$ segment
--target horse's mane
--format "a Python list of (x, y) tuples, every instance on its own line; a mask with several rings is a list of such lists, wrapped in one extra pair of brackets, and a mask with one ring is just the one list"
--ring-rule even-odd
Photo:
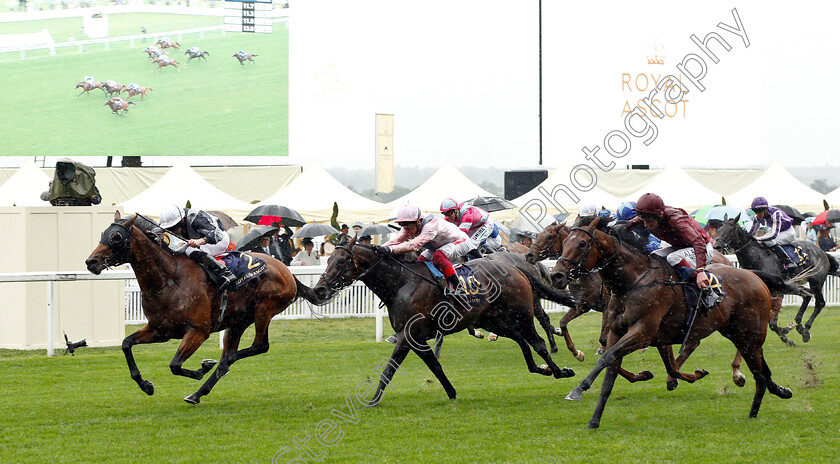
[(158, 223), (151, 219), (141, 214), (135, 214), (120, 221), (121, 225), (129, 221), (132, 217), (136, 217), (134, 224), (144, 235), (152, 241), (164, 251), (175, 258), (175, 251), (165, 244), (162, 238), (163, 234), (157, 231), (162, 231), (162, 229)]

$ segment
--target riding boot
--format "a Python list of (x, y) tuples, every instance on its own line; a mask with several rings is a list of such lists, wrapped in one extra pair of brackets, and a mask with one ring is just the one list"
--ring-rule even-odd
[(460, 282), (456, 273), (451, 275), (446, 277), (446, 280), (448, 284), (444, 289), (444, 295), (448, 297), (453, 296), (457, 292)]
[(785, 270), (796, 268), (797, 266), (790, 257), (784, 249), (783, 249), (781, 245), (777, 244), (772, 247), (772, 249), (780, 259)]
[(203, 252), (198, 251), (190, 254), (190, 257), (210, 271), (214, 271), (220, 275), (222, 279), (221, 282), (217, 282), (219, 292), (223, 292), (234, 282), (236, 278), (228, 268), (214, 258)]
[(477, 249), (471, 249), (467, 254), (467, 259), (469, 260), (482, 258), (482, 256), (481, 252)]

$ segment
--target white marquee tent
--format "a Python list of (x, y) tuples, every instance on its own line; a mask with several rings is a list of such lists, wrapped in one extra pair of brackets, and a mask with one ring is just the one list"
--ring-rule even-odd
[(650, 192), (655, 193), (661, 196), (666, 205), (681, 208), (690, 212), (702, 206), (710, 204), (716, 204), (721, 202), (721, 195), (701, 184), (677, 166), (668, 166), (663, 170), (647, 184), (631, 194), (627, 195), (625, 199), (635, 201), (645, 193)]
[(40, 199), (40, 194), (49, 189), (49, 183), (51, 179), (35, 165), (34, 160), (29, 159), (21, 167), (4, 182), (0, 186), (0, 206), (49, 206), (51, 204)]
[(389, 211), (393, 213), (402, 206), (408, 204), (417, 206), (426, 212), (440, 213), (440, 204), (444, 198), (453, 198), (460, 203), (478, 196), (487, 197), (497, 196), (478, 186), (461, 173), (453, 164), (447, 161), (428, 179), (422, 184), (407, 194), (388, 203)]
[(317, 163), (313, 162), (296, 178), (291, 183), (259, 203), (257, 205), (274, 204), (288, 207), (297, 211), (309, 222), (329, 222), (333, 212), (333, 202), (337, 203), (339, 208), (338, 221), (348, 223), (356, 221), (369, 222), (386, 220), (390, 212), (389, 208), (385, 205), (366, 198), (345, 187)]
[[(536, 187), (525, 194), (513, 200), (513, 203), (522, 208), (526, 208), (532, 214), (538, 214), (539, 205), (544, 205), (548, 214), (555, 214), (563, 212), (559, 207), (573, 213), (577, 211), (581, 205), (591, 203), (599, 207), (603, 206), (614, 211), (621, 200), (609, 193), (599, 188), (597, 184), (588, 191), (582, 191), (575, 188), (570, 181), (571, 170), (567, 168), (556, 169), (556, 171)], [(578, 203), (567, 193), (566, 188), (579, 199)]]
[(818, 212), (823, 210), (822, 201), (827, 196), (808, 187), (796, 179), (780, 163), (773, 163), (758, 179), (742, 189), (726, 197), (728, 204), (743, 207), (749, 207), (753, 199), (758, 196), (765, 197), (771, 205), (782, 204), (793, 206), (803, 212), (808, 211)]
[(182, 206), (189, 200), (192, 207), (204, 210), (220, 210), (226, 213), (239, 222), (253, 209), (253, 205), (230, 196), (212, 185), (192, 169), (188, 164), (182, 162), (176, 164), (157, 181), (144, 191), (120, 204), (126, 213), (141, 213), (155, 218), (163, 206), (172, 203)]

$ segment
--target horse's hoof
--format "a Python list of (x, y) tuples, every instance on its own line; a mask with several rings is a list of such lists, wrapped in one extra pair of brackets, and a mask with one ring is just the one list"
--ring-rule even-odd
[(642, 371), (640, 374), (640, 381), (646, 381), (650, 380), (654, 378), (654, 374), (650, 371)]
[(811, 338), (810, 331), (806, 329), (802, 332), (801, 333), (803, 342), (805, 343), (809, 342), (810, 338)]
[(147, 394), (147, 395), (152, 396), (154, 393), (154, 386), (152, 382), (147, 380), (144, 380), (141, 384), (140, 386), (141, 390)]
[(677, 379), (668, 379), (666, 382), (666, 387), (668, 391), (672, 391), (677, 388), (679, 384)]
[(595, 429), (599, 428), (599, 422), (590, 422), (587, 428), (591, 430), (591, 429)]
[(703, 377), (707, 376), (709, 373), (707, 370), (703, 369), (696, 369), (695, 372), (694, 372), (697, 377), (698, 380)]
[(481, 331), (476, 329), (474, 337), (478, 339), (483, 339), (484, 337), (484, 333)]
[(789, 389), (785, 387), (780, 387), (778, 393), (777, 391), (777, 396), (782, 399), (788, 399), (792, 398), (792, 391)]
[(202, 369), (206, 370), (204, 371), (206, 372), (210, 370), (218, 363), (216, 360), (210, 359), (203, 359), (201, 363)]
[(745, 385), (746, 380), (745, 376), (741, 373), (740, 372), (738, 376), (733, 376), (733, 382), (736, 386), (740, 387), (744, 387)]
[(796, 345), (794, 341), (789, 339), (785, 339), (783, 340), (788, 347), (795, 347)]
[(558, 347), (554, 346), (556, 347), (551, 347), (550, 351), (551, 353), (555, 353), (559, 352), (559, 351)]
[(602, 347), (598, 347), (600, 348), (596, 351), (595, 355), (598, 356), (602, 355), (605, 351), (605, 349), (602, 345)]
[(579, 402), (582, 401), (582, 392), (579, 388), (574, 388), (565, 398), (566, 400), (577, 401)]
[(576, 360), (580, 361), (578, 362), (583, 362), (585, 358), (585, 356), (583, 352), (579, 350), (576, 350), (575, 356), (574, 356)]
[(576, 374), (574, 370), (570, 368), (565, 367), (561, 369), (560, 368), (560, 372), (554, 373), (555, 378), (566, 378), (575, 376)]
[(195, 393), (193, 393), (184, 398), (184, 401), (190, 404), (198, 404), (200, 401), (200, 397)]
[(490, 333), (487, 338), (490, 342), (496, 341), (498, 339), (498, 335), (497, 335), (494, 333)]

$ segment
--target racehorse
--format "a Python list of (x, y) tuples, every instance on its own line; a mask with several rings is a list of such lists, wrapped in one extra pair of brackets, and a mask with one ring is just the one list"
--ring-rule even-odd
[[(613, 294), (608, 309), (608, 347), (587, 377), (567, 395), (566, 399), (580, 401), (583, 392), (589, 388), (602, 370), (607, 369), (598, 403), (587, 428), (599, 428), (602, 414), (624, 356), (646, 346), (656, 346), (669, 374), (677, 379), (693, 382), (707, 375), (706, 370), (697, 370), (692, 374), (680, 373), (669, 345), (681, 343), (687, 314), (683, 289), (673, 268), (661, 257), (648, 255), (625, 245), (616, 237), (597, 230), (597, 219), (587, 227), (573, 227), (563, 246), (563, 253), (552, 272), (552, 278), (556, 285), (565, 285), (568, 279), (598, 271)], [(707, 269), (720, 277), (726, 296), (704, 316), (696, 318), (688, 333), (688, 343), (697, 342), (717, 331), (732, 342), (743, 355), (755, 379), (756, 388), (749, 417), (756, 417), (766, 390), (783, 399), (792, 398), (792, 391), (773, 382), (770, 369), (764, 359), (763, 348), (771, 307), (771, 294), (767, 284), (776, 284), (764, 274), (712, 263)]]
[(166, 39), (160, 39), (156, 41), (155, 45), (159, 47), (160, 49), (173, 48), (180, 50), (180, 46), (178, 42), (177, 41), (173, 41)]
[(144, 52), (148, 54), (148, 59), (152, 60), (158, 57), (163, 54), (163, 51), (159, 48), (154, 46), (150, 46), (143, 49), (143, 53)]
[(158, 64), (158, 67), (152, 70), (153, 73), (156, 69), (160, 69), (166, 66), (171, 66), (175, 67), (179, 71), (180, 71), (178, 62), (171, 58), (166, 55), (162, 55), (152, 61)]
[[(131, 264), (142, 292), (142, 307), (149, 323), (123, 340), (122, 347), (132, 378), (146, 395), (154, 394), (153, 382), (143, 379), (133, 357), (132, 347), (137, 344), (165, 342), (172, 339), (182, 339), (170, 366), (171, 373), (199, 380), (216, 365), (216, 360), (203, 360), (198, 370), (183, 369), (182, 365), (213, 332), (225, 330), (224, 347), (216, 370), (195, 393), (188, 395), (184, 400), (192, 404), (198, 404), (201, 397), (208, 394), (219, 379), (228, 373), (231, 365), (237, 360), (267, 352), (269, 348), (268, 329), (272, 317), (282, 312), (297, 298), (297, 281), (282, 263), (266, 255), (257, 254), (266, 264), (267, 270), (236, 290), (228, 290), (226, 307), (222, 307), (223, 295), (219, 293), (204, 270), (198, 263), (184, 255), (177, 255), (159, 244), (160, 240), (150, 232), (157, 225), (137, 214), (122, 220), (118, 211), (112, 224), (102, 233), (100, 242), (85, 262), (88, 270), (97, 276), (105, 268), (127, 263)], [(250, 347), (240, 350), (239, 345), (242, 334), (252, 323), (255, 327), (255, 340)]]
[(789, 279), (807, 280), (811, 292), (815, 297), (815, 307), (808, 321), (803, 325), (801, 321), (811, 299), (811, 295), (803, 295), (803, 300), (791, 326), (783, 328), (777, 326), (778, 313), (774, 313), (769, 322), (771, 330), (777, 333), (783, 342), (791, 346), (795, 344), (786, 336), (793, 326), (801, 335), (804, 343), (810, 340), (810, 329), (815, 319), (826, 304), (823, 294), (823, 287), (828, 275), (840, 276), (837, 259), (827, 254), (816, 244), (806, 241), (797, 241), (793, 243), (800, 247), (807, 256), (804, 264), (788, 273), (781, 273), (781, 263), (776, 254), (761, 246), (758, 241), (738, 224), (739, 217), (725, 220), (718, 230), (718, 236), (715, 247), (735, 253), (742, 268), (760, 270), (789, 277), (789, 273), (795, 273), (800, 275)]
[(144, 87), (140, 86), (134, 90), (134, 88), (126, 87), (122, 90), (128, 93), (128, 99), (139, 94), (143, 98), (147, 97), (146, 91), (153, 91), (153, 87)]
[(244, 64), (245, 61), (249, 61), (253, 64), (255, 64), (253, 57), (259, 56), (257, 55), (249, 53), (239, 54), (241, 53), (236, 53), (232, 55), (232, 56), (238, 59), (241, 65), (245, 65)]
[(200, 50), (197, 52), (195, 52), (191, 50), (188, 50), (184, 53), (189, 56), (187, 63), (189, 63), (192, 59), (197, 58), (202, 58), (206, 60), (206, 56), (210, 56), (209, 52)]
[[(134, 105), (137, 103), (133, 102), (127, 101), (116, 98), (112, 98), (105, 102), (104, 106), (108, 105), (111, 109), (113, 114), (124, 115), (128, 110), (128, 105)], [(122, 109), (122, 113), (118, 112)]]
[[(446, 298), (425, 264), (420, 262), (407, 262), (390, 254), (382, 254), (365, 245), (357, 245), (354, 237), (347, 244), (337, 246), (322, 277), (310, 291), (304, 290), (302, 296), (314, 304), (324, 304), (340, 290), (359, 279), (372, 290), (388, 308), (389, 320), (396, 333), (396, 345), (387, 366), (381, 375), (378, 388), (368, 406), (378, 405), (385, 388), (409, 352), (414, 351), (425, 363), (440, 382), (450, 399), (456, 399), (456, 392), (427, 342), (472, 327), (481, 327), (513, 340), (519, 344), (530, 372), (560, 378), (574, 376), (572, 369), (558, 367), (551, 358), (545, 344), (534, 329), (531, 284), (523, 273), (506, 263), (484, 259), (469, 261), (474, 274), (467, 284), (466, 294), (480, 296), (480, 301), (474, 306), (467, 305), (462, 292), (452, 303)], [(547, 366), (537, 366), (534, 362), (530, 346), (546, 361)]]
[(102, 86), (104, 91), (110, 96), (119, 95), (125, 87), (124, 85), (111, 80), (105, 82)]
[(94, 89), (99, 89), (105, 91), (103, 87), (103, 82), (96, 81), (92, 84), (85, 82), (78, 82), (75, 88), (82, 88), (82, 91), (77, 97), (84, 93), (89, 92)]

